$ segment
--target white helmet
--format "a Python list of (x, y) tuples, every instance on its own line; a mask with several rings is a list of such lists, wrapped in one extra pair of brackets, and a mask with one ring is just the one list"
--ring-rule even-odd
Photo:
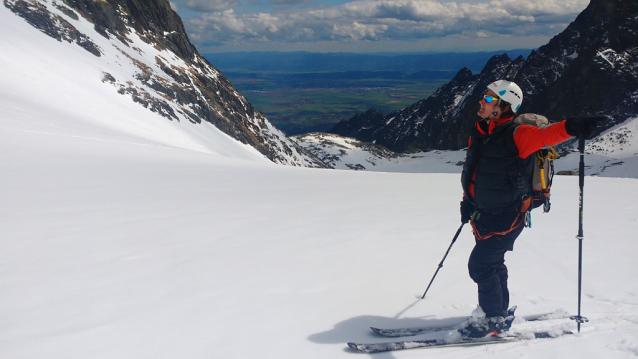
[(519, 109), (521, 105), (523, 98), (523, 93), (520, 87), (516, 83), (506, 80), (499, 80), (494, 82), (486, 87), (491, 90), (498, 95), (500, 99), (509, 103), (513, 112), (516, 113)]

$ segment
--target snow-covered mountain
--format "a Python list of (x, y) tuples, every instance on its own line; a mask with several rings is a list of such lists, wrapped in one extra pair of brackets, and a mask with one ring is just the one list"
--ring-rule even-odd
[(592, 175), (596, 175), (612, 177), (627, 177), (638, 178), (638, 118), (634, 118), (605, 132), (586, 145), (585, 151), (588, 155), (589, 165), (586, 172)]
[(638, 16), (638, 2), (622, 0), (591, 0), (589, 6), (562, 32), (525, 59), (521, 57), (512, 60), (506, 55), (494, 56), (478, 75), (465, 68), (460, 70), (450, 82), (440, 88), (431, 96), (397, 112), (383, 116), (375, 111), (369, 111), (338, 124), (330, 131), (345, 136), (376, 143), (398, 152), (438, 149), (457, 149), (466, 147), (471, 125), (475, 121), (478, 102), (490, 82), (507, 77), (517, 71), (514, 80), (521, 85), (525, 95), (520, 112), (532, 112), (544, 115), (552, 121), (558, 121), (571, 116), (588, 115), (608, 115), (612, 120), (599, 130), (610, 128), (638, 116), (638, 32), (635, 27)]
[(353, 138), (348, 138), (328, 133), (311, 133), (291, 137), (328, 166), (337, 169), (362, 170), (381, 172), (430, 173), (459, 173), (465, 157), (465, 150), (451, 151), (435, 151), (404, 154), (394, 152), (382, 146), (360, 141)]
[[(322, 163), (297, 145), (277, 129), (240, 94), (234, 88), (227, 78), (206, 61), (189, 41), (180, 18), (171, 8), (167, 0), (155, 0), (142, 2), (123, 0), (96, 1), (90, 0), (58, 1), (54, 0), (4, 0), (2, 10), (2, 49), (0, 66), (7, 72), (0, 81), (3, 89), (57, 95), (52, 105), (74, 115), (79, 119), (91, 116), (91, 110), (108, 111), (111, 106), (117, 108), (115, 97), (123, 97), (152, 114), (132, 119), (126, 115), (114, 113), (104, 125), (158, 141), (153, 131), (160, 127), (164, 130), (162, 141), (175, 141), (177, 146), (184, 146), (178, 142), (187, 139), (214, 151), (226, 151), (228, 143), (221, 147), (210, 140), (209, 132), (219, 131), (241, 143), (248, 145), (273, 162), (297, 166), (323, 167)], [(106, 108), (84, 106), (84, 97), (96, 99), (101, 98)], [(58, 126), (65, 126), (69, 122), (61, 118)], [(132, 129), (133, 123), (144, 128)], [(180, 125), (170, 125), (162, 122), (174, 122)]]
[[(330, 167), (338, 169), (363, 170), (381, 172), (436, 173), (460, 173), (465, 156), (465, 150), (437, 150), (409, 153), (397, 153), (379, 145), (329, 133), (311, 133), (292, 137), (300, 145), (320, 159)], [(638, 178), (638, 118), (633, 118), (620, 125), (607, 130), (586, 145), (586, 175), (606, 177), (621, 177)], [(562, 146), (562, 156), (554, 161), (556, 172), (562, 175), (573, 175), (577, 173), (579, 157), (575, 149), (565, 151), (566, 146)]]

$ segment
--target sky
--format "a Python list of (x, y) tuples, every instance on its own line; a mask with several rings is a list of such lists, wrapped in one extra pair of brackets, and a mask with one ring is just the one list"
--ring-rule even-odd
[(462, 1), (440, 0), (179, 0), (172, 0), (171, 5), (183, 19), (189, 37), (201, 53), (248, 51), (374, 52), (464, 52), (505, 50), (519, 48), (537, 48), (562, 31), (589, 4), (589, 0), (469, 0)]

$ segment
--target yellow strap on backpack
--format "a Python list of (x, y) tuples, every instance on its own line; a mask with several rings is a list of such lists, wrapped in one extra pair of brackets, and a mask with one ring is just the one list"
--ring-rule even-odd
[(545, 180), (543, 163), (544, 165), (544, 160), (541, 159), (540, 161), (540, 165), (539, 169), (540, 171), (540, 177), (541, 187), (544, 191), (547, 188)]
[(542, 191), (547, 189), (547, 185), (545, 179), (544, 169), (544, 165), (546, 160), (552, 161), (560, 157), (553, 147), (549, 146), (551, 147), (545, 148), (548, 150), (548, 154), (545, 156), (541, 156), (540, 151), (540, 150), (536, 152), (536, 154), (539, 160), (539, 172)]

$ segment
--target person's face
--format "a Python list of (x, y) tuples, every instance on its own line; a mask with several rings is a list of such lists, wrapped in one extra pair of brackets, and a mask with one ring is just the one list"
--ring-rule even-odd
[[(492, 115), (497, 105), (498, 101), (498, 96), (491, 90), (486, 91), (486, 95), (494, 97), (494, 101), (490, 102), (485, 101), (487, 100), (483, 96), (479, 102), (480, 108), (477, 113), (480, 117), (485, 119)], [(500, 108), (497, 108), (497, 115), (491, 119), (498, 119), (502, 112)]]

